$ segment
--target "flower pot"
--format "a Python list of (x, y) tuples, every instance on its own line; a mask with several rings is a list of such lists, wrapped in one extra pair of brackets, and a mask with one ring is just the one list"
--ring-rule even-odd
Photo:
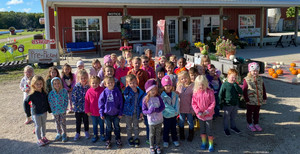
[(201, 52), (204, 48), (203, 47), (199, 47), (200, 51)]

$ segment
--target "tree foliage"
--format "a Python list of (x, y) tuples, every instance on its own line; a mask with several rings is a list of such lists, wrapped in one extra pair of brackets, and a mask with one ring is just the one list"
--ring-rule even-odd
[[(295, 7), (289, 7), (286, 12), (286, 15), (288, 18), (295, 17)], [(300, 16), (300, 11), (298, 13)]]
[(17, 12), (11, 11), (9, 12), (0, 12), (0, 29), (7, 29), (12, 26), (16, 28), (17, 29), (36, 28), (44, 28), (44, 25), (41, 25), (39, 22), (39, 18), (43, 18), (45, 14), (41, 13), (33, 13)]

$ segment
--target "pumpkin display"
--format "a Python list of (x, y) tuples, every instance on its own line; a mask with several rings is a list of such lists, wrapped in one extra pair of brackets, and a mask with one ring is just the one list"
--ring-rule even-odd
[(293, 70), (290, 72), (294, 75), (297, 75), (298, 73), (298, 71), (297, 70)]
[(298, 71), (298, 74), (300, 74), (300, 68), (296, 71)]
[(274, 73), (272, 75), (273, 78), (278, 78), (278, 74)]
[(271, 72), (275, 72), (275, 69), (271, 68), (269, 69), (268, 70), (269, 74)]
[(291, 72), (296, 69), (294, 67), (290, 67), (289, 69)]
[(290, 66), (292, 67), (296, 67), (296, 64), (295, 63), (291, 63)]
[(279, 75), (282, 75), (283, 74), (283, 70), (279, 69), (277, 71), (276, 69), (276, 73)]

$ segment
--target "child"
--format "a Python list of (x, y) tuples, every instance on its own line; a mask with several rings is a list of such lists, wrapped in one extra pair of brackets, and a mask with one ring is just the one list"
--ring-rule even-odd
[(159, 67), (156, 69), (157, 79), (158, 86), (158, 90), (159, 96), (163, 90), (163, 87), (161, 83), (162, 78), (165, 76), (165, 69), (163, 67)]
[(165, 63), (167, 62), (167, 58), (165, 56), (161, 56), (159, 59), (159, 63), (157, 64), (156, 68), (161, 67), (165, 68)]
[[(165, 108), (163, 101), (159, 95), (158, 92), (157, 82), (153, 79), (151, 79), (146, 82), (145, 86), (146, 92), (147, 94), (143, 100), (143, 102), (142, 109), (144, 114), (147, 115), (147, 120), (149, 125), (150, 151), (151, 154), (155, 154), (155, 151), (159, 154), (161, 153), (160, 145), (161, 127), (162, 129), (163, 117), (162, 112)], [(154, 143), (155, 141), (156, 145), (155, 149), (154, 148)]]
[[(107, 66), (103, 69), (104, 73), (104, 77), (113, 77), (115, 81), (115, 87), (117, 87), (121, 92), (120, 84), (119, 80), (113, 76), (115, 76), (115, 69), (111, 66)], [(100, 85), (102, 87), (106, 86), (104, 85), (104, 81), (102, 81)]]
[(98, 59), (94, 59), (92, 62), (92, 68), (90, 68), (90, 76), (97, 76), (102, 67), (100, 61)]
[(121, 93), (119, 89), (115, 87), (115, 81), (113, 77), (105, 77), (104, 81), (105, 89), (100, 95), (98, 104), (99, 106), (99, 112), (102, 120), (106, 119), (105, 120), (106, 126), (106, 148), (110, 149), (111, 147), (111, 133), (113, 129), (112, 124), (114, 125), (114, 132), (117, 145), (120, 149), (122, 145), (120, 133), (120, 127), (119, 122), (122, 117), (123, 101), (122, 93)]
[(218, 96), (220, 89), (222, 85), (222, 83), (218, 75), (217, 75), (215, 66), (212, 64), (208, 64), (208, 68), (209, 74), (206, 75), (207, 78), (209, 83), (209, 87), (214, 90), (215, 99), (216, 103), (214, 111), (215, 111), (214, 118), (218, 117), (222, 117), (219, 112), (220, 108)]
[(153, 68), (149, 66), (149, 58), (146, 56), (145, 55), (141, 56), (142, 65), (141, 68), (142, 69), (148, 73), (149, 74), (149, 78), (156, 78), (155, 72)]
[(172, 140), (175, 146), (178, 147), (179, 145), (176, 128), (177, 123), (177, 119), (176, 119), (179, 113), (179, 104), (178, 95), (173, 90), (173, 86), (171, 78), (167, 75), (163, 77), (161, 83), (164, 88), (164, 90), (161, 95), (161, 97), (164, 103), (165, 107), (165, 108), (163, 111), (163, 121), (164, 125), (163, 134), (163, 141), (164, 141), (163, 145), (166, 149), (169, 145), (169, 134), (171, 131)]
[(189, 75), (192, 83), (193, 82), (194, 82), (196, 78), (199, 74), (197, 69), (195, 67), (191, 67), (189, 70)]
[(71, 94), (76, 83), (76, 78), (75, 74), (72, 73), (72, 69), (70, 65), (66, 63), (67, 64), (64, 64), (62, 71), (62, 76), (61, 76), (64, 88), (68, 91), (69, 99), (69, 101), (70, 107), (68, 111), (69, 113), (73, 112), (73, 107), (71, 99)]
[[(123, 113), (125, 116), (127, 135), (129, 145), (132, 146), (139, 147), (140, 143), (139, 136), (139, 119), (143, 119), (142, 106), (142, 100), (144, 97), (145, 93), (138, 87), (137, 86), (137, 78), (133, 75), (131, 74), (126, 76), (126, 81), (128, 85), (125, 90), (124, 93), (124, 97), (125, 99)], [(132, 138), (132, 128), (134, 131), (135, 139)]]
[[(30, 93), (30, 88), (31, 80), (34, 75), (34, 70), (32, 66), (28, 65), (24, 68), (24, 77), (22, 78), (19, 86), (20, 88), (23, 92), (23, 101), (27, 98), (29, 91)], [(31, 118), (29, 117), (31, 116), (30, 111), (28, 115), (27, 113), (26, 119), (24, 123), (24, 124), (28, 124), (32, 122)]]
[(104, 67), (102, 67), (97, 76), (99, 77), (102, 82), (104, 78), (104, 75), (103, 68), (107, 66), (113, 66), (112, 60), (110, 55), (105, 55), (104, 58)]
[(55, 140), (56, 141), (60, 140), (62, 137), (62, 141), (65, 142), (67, 141), (66, 120), (66, 112), (68, 104), (68, 94), (67, 90), (63, 88), (62, 82), (60, 78), (59, 77), (55, 77), (51, 80), (52, 92), (51, 90), (48, 96), (48, 100), (53, 114), (54, 115), (57, 133)]
[(201, 75), (196, 78), (194, 86), (194, 90), (192, 101), (192, 106), (194, 110), (196, 115), (199, 119), (200, 126), (201, 140), (202, 138), (201, 150), (205, 150), (206, 148), (206, 136), (208, 136), (209, 144), (209, 148), (207, 149), (211, 152), (215, 151), (214, 150), (213, 145), (212, 124), (212, 120), (214, 113), (215, 102), (214, 91), (209, 88), (208, 85), (208, 81), (204, 75)]
[(230, 119), (231, 129), (231, 130), (238, 134), (240, 133), (240, 130), (236, 127), (235, 120), (237, 113), (238, 106), (239, 100), (239, 95), (242, 95), (243, 93), (242, 89), (236, 82), (237, 77), (238, 73), (235, 69), (230, 69), (227, 74), (228, 74), (227, 79), (229, 80), (222, 84), (219, 94), (220, 106), (221, 110), (223, 107), (224, 113), (224, 123), (223, 121), (224, 127), (224, 131), (226, 136), (227, 136), (231, 135), (228, 126), (229, 128), (229, 122), (228, 122)]
[(120, 82), (121, 89), (124, 89), (126, 84), (126, 82), (125, 78), (129, 70), (129, 68), (127, 67), (125, 67), (125, 58), (123, 56), (119, 56), (118, 59), (120, 66), (120, 67), (116, 69), (115, 78), (119, 80), (117, 81), (121, 81)]
[(93, 131), (94, 135), (92, 139), (93, 144), (94, 143), (99, 139), (98, 132), (98, 124), (100, 127), (100, 137), (103, 142), (105, 140), (104, 131), (104, 122), (100, 117), (98, 104), (98, 100), (100, 96), (101, 93), (103, 92), (104, 88), (99, 86), (100, 82), (100, 78), (96, 76), (91, 76), (90, 81), (91, 88), (87, 90), (85, 97), (85, 107), (84, 105), (85, 112), (87, 115), (91, 117), (93, 125)]
[(126, 58), (126, 66), (129, 70), (133, 69), (132, 62), (132, 58), (130, 57), (128, 58)]
[(141, 59), (138, 57), (134, 57), (133, 62), (132, 60), (133, 64), (133, 69), (131, 69), (128, 73), (128, 75), (131, 74), (135, 75), (137, 78), (139, 89), (140, 87), (143, 91), (145, 90), (144, 87), (146, 82), (149, 78), (148, 73), (145, 71), (141, 69), (140, 70), (141, 63)]
[(184, 129), (184, 125), (186, 117), (189, 125), (189, 134), (187, 139), (190, 143), (193, 139), (194, 133), (194, 124), (193, 119), (194, 111), (192, 107), (192, 99), (194, 83), (191, 82), (189, 75), (187, 71), (183, 71), (178, 74), (178, 81), (176, 90), (179, 94), (180, 102), (180, 108), (179, 127), (180, 140), (185, 140)]
[(117, 55), (114, 53), (112, 53), (111, 56), (112, 62), (114, 69), (117, 69), (118, 67), (118, 62)]
[(174, 73), (178, 75), (180, 72), (184, 71), (188, 71), (187, 70), (185, 67), (185, 66), (187, 63), (186, 64), (186, 59), (184, 58), (180, 58), (178, 61), (178, 68), (176, 69), (175, 70), (174, 72), (176, 72)]
[(205, 74), (208, 74), (208, 64), (212, 64), (211, 63), (210, 59), (208, 55), (203, 55), (201, 58), (201, 65), (203, 68), (205, 72)]
[(175, 69), (179, 68), (177, 66), (177, 59), (176, 55), (172, 55), (169, 57), (169, 61), (174, 63), (175, 67), (174, 65), (174, 70), (173, 71), (175, 71)]
[(72, 92), (72, 102), (74, 106), (74, 109), (76, 121), (76, 134), (74, 138), (74, 141), (77, 141), (80, 137), (81, 124), (83, 120), (84, 126), (86, 140), (90, 138), (89, 132), (89, 123), (88, 116), (85, 112), (84, 105), (85, 107), (85, 96), (88, 89), (90, 88), (88, 80), (88, 73), (83, 69), (78, 72), (77, 77), (78, 80)]
[(31, 117), (29, 116), (32, 115), (34, 120), (35, 126), (35, 133), (37, 137), (37, 142), (38, 146), (42, 146), (47, 144), (51, 142), (45, 137), (46, 135), (46, 127), (47, 111), (51, 114), (51, 110), (49, 105), (48, 100), (47, 94), (45, 90), (45, 83), (44, 79), (40, 76), (35, 76), (32, 78), (31, 85), (31, 89), (29, 94), (27, 98), (25, 99), (24, 104), (24, 108), (25, 112), (27, 115), (27, 117)]
[(204, 75), (205, 73), (204, 67), (201, 65), (196, 65), (196, 70), (197, 68), (198, 75)]
[(46, 79), (46, 92), (49, 93), (50, 93), (51, 90), (52, 92), (52, 85), (51, 80), (55, 77), (60, 77), (58, 69), (55, 67), (50, 67), (48, 73), (48, 75)]
[(125, 50), (124, 55), (124, 57), (125, 59), (132, 58), (132, 55), (131, 50)]
[(152, 58), (152, 50), (151, 49), (147, 49), (145, 50), (145, 54), (149, 59), (149, 66), (153, 68), (154, 70), (155, 68), (155, 63), (153, 59)]
[[(255, 131), (262, 131), (262, 129), (258, 123), (259, 123), (259, 113), (261, 104), (265, 103), (267, 98), (264, 83), (262, 77), (259, 76), (259, 70), (260, 68), (258, 64), (254, 62), (248, 64), (248, 68), (249, 72), (247, 76), (247, 77), (244, 78), (243, 85), (243, 95), (245, 100), (247, 104), (247, 114), (246, 112), (247, 118), (247, 127), (250, 131), (254, 132)], [(252, 124), (252, 117), (254, 121)]]
[(79, 62), (78, 60), (76, 64), (77, 68), (77, 69), (74, 73), (77, 78), (77, 75), (78, 71), (84, 69), (84, 63), (80, 58)]
[(165, 74), (168, 75), (171, 79), (173, 88), (176, 89), (177, 77), (176, 73), (175, 75), (174, 72), (174, 66), (175, 66), (173, 62), (166, 62), (166, 64), (164, 65), (166, 65), (165, 69), (167, 73)]

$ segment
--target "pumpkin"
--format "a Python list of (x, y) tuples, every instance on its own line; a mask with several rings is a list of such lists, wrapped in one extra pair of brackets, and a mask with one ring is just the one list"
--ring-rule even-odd
[(292, 67), (296, 67), (296, 64), (295, 63), (291, 63), (290, 66)]
[(298, 71), (298, 74), (300, 74), (300, 69), (296, 70)]
[(275, 69), (271, 68), (269, 69), (268, 70), (269, 74), (271, 72), (275, 72)]
[(293, 70), (290, 72), (294, 75), (297, 75), (298, 73), (298, 71), (297, 70)]
[(279, 75), (282, 75), (283, 74), (283, 70), (279, 69), (277, 71), (276, 69), (276, 73)]
[(272, 75), (273, 78), (278, 78), (278, 74), (274, 73)]
[(290, 67), (289, 69), (291, 72), (296, 69), (294, 67)]

